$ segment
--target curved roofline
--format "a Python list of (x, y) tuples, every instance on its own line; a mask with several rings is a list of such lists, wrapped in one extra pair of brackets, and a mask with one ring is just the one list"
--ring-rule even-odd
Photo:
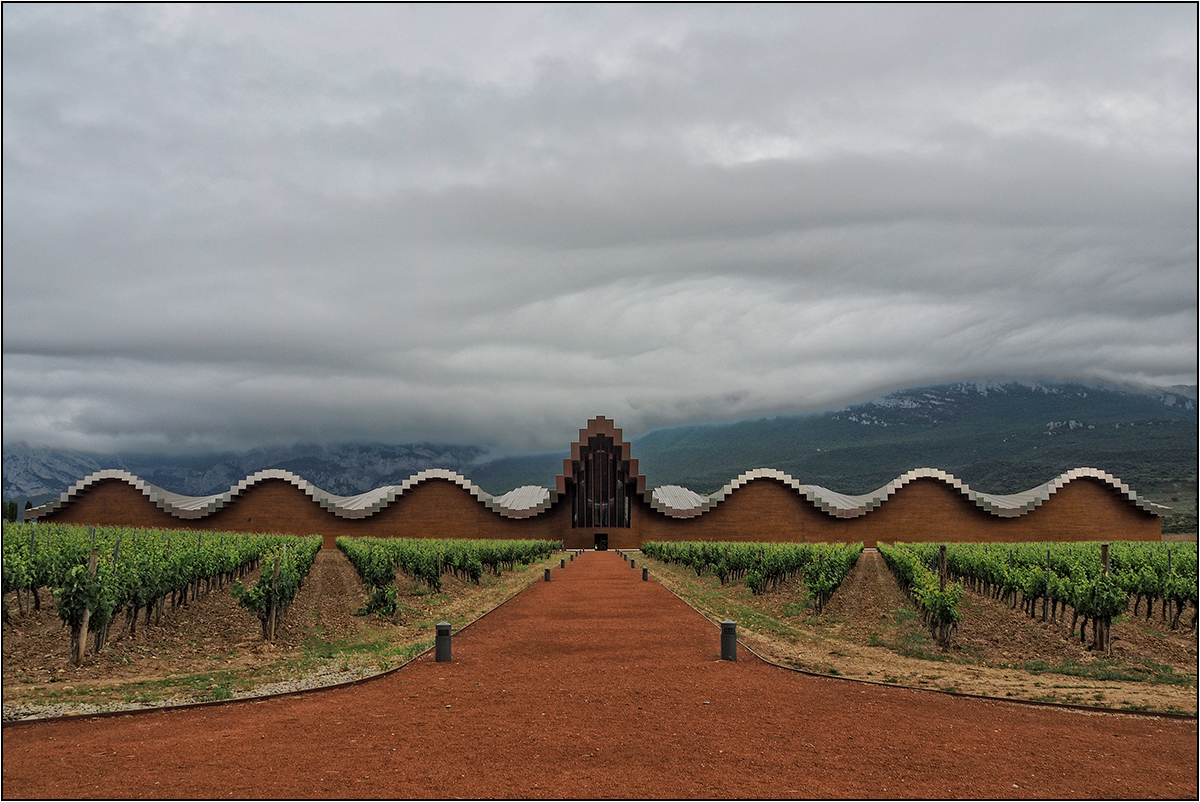
[[(776, 469), (762, 468), (745, 472), (714, 493), (706, 497), (671, 485), (669, 489), (674, 492), (659, 493), (669, 488), (657, 488), (645, 498), (656, 511), (673, 518), (690, 518), (699, 516), (714, 508), (738, 489), (755, 480), (764, 479), (778, 481), (791, 488), (819, 509), (833, 517), (848, 519), (862, 516), (877, 508), (901, 488), (917, 479), (934, 479), (949, 485), (979, 508), (997, 517), (1008, 518), (1019, 517), (1039, 507), (1060, 489), (1075, 479), (1086, 478), (1099, 480), (1111, 486), (1137, 507), (1156, 516), (1167, 508), (1144, 499), (1113, 475), (1095, 468), (1081, 467), (1070, 470), (1047, 482), (1026, 491), (1008, 495), (990, 494), (973, 490), (964, 482), (945, 471), (934, 468), (913, 469), (868, 494), (854, 496), (837, 493), (821, 486), (802, 484), (790, 475)], [(680, 502), (695, 501), (691, 506), (681, 506)]]
[(507, 518), (521, 519), (533, 517), (549, 509), (557, 500), (557, 493), (544, 488), (522, 487), (499, 496), (492, 496), (465, 477), (453, 471), (435, 468), (423, 470), (398, 485), (383, 486), (356, 496), (336, 496), (287, 470), (273, 469), (261, 470), (245, 478), (223, 493), (196, 497), (174, 493), (154, 485), (127, 471), (115, 469), (97, 471), (78, 481), (56, 499), (29, 511), (26, 520), (39, 518), (58, 510), (90, 487), (102, 481), (111, 480), (123, 481), (138, 490), (160, 509), (176, 518), (191, 520), (204, 518), (231, 504), (249, 488), (266, 481), (282, 480), (298, 488), (324, 509), (338, 517), (351, 520), (369, 518), (421, 483), (433, 480), (446, 480), (460, 486), (491, 511)]
[[(371, 517), (423, 482), (438, 480), (449, 481), (463, 488), (492, 512), (509, 519), (532, 518), (551, 508), (559, 499), (559, 491), (537, 486), (523, 486), (498, 496), (491, 495), (460, 474), (446, 469), (427, 469), (413, 475), (399, 485), (386, 485), (356, 496), (336, 496), (289, 471), (276, 469), (259, 470), (222, 493), (198, 497), (176, 494), (156, 486), (125, 470), (105, 469), (81, 479), (58, 498), (27, 512), (26, 520), (34, 520), (58, 510), (92, 486), (106, 480), (124, 481), (139, 491), (157, 507), (180, 520), (202, 519), (229, 505), (251, 487), (269, 480), (282, 480), (298, 488), (324, 509), (340, 518), (353, 520)], [(1113, 475), (1091, 467), (1074, 468), (1047, 482), (1023, 492), (1006, 495), (981, 493), (947, 472), (932, 467), (911, 470), (864, 496), (841, 494), (820, 486), (803, 484), (788, 474), (770, 467), (746, 471), (714, 493), (706, 496), (678, 486), (665, 486), (640, 494), (652, 509), (671, 518), (695, 518), (715, 508), (737, 490), (751, 482), (764, 479), (782, 483), (831, 517), (847, 519), (863, 516), (882, 505), (901, 488), (917, 479), (932, 479), (947, 484), (979, 508), (1002, 519), (1023, 516), (1045, 503), (1054, 493), (1072, 481), (1082, 478), (1099, 480), (1116, 490), (1137, 507), (1156, 516), (1167, 508), (1144, 499)]]

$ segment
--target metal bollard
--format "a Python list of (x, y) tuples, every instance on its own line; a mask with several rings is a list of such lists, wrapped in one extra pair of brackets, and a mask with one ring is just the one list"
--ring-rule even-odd
[(642, 580), (644, 581), (648, 581), (648, 568), (643, 566), (642, 571)]
[(560, 568), (565, 568), (566, 566), (566, 560), (564, 559), (560, 559)]
[(636, 559), (631, 559), (630, 562), (631, 568), (636, 568)]
[(549, 568), (545, 568), (544, 575), (544, 580), (549, 583), (550, 579), (551, 569)]
[(451, 623), (443, 621), (436, 624), (435, 653), (435, 662), (451, 662)]
[(731, 620), (726, 620), (721, 622), (721, 660), (737, 661), (737, 623)]
[(573, 563), (575, 554), (571, 554), (570, 557), (570, 559)]

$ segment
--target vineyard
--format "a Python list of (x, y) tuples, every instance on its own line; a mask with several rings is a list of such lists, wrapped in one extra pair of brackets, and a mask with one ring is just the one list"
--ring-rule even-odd
[[(769, 544), (674, 543), (649, 545), (644, 552), (659, 561), (659, 580), (713, 619), (734, 619), (746, 627), (738, 632), (773, 660), (808, 670), (884, 682), (1002, 696), (1159, 709), (1196, 710), (1197, 646), (1196, 615), (1196, 543), (1083, 543), (947, 544), (944, 565), (938, 544), (896, 544), (858, 554), (858, 547)], [(814, 576), (815, 556), (821, 548), (851, 552), (850, 560), (826, 559), (827, 573)], [(766, 571), (772, 579), (761, 583), (754, 574)]]
[[(72, 664), (80, 665), (86, 652), (88, 636), (94, 636), (92, 653), (104, 651), (115, 616), (124, 612), (120, 630), (135, 637), (139, 613), (145, 611), (145, 625), (197, 599), (202, 591), (206, 594), (232, 583), (234, 595), (263, 622), (263, 638), (272, 637), (275, 619), (294, 597), (322, 542), (319, 536), (300, 538), (291, 536), (133, 529), (122, 527), (92, 527), (4, 523), (3, 534), (3, 568), (4, 620), (10, 620), (9, 592), (21, 614), (42, 608), (41, 590), (52, 591), (58, 615), (70, 633), (69, 653)], [(266, 560), (272, 564), (272, 577), (245, 589), (239, 579)]]
[(337, 538), (337, 546), (348, 558), (369, 590), (371, 598), (363, 611), (386, 617), (396, 612), (397, 587), (395, 583), (397, 570), (413, 580), (423, 582), (433, 593), (442, 591), (442, 579), (448, 572), (459, 579), (479, 585), (485, 569), (498, 578), (504, 570), (512, 570), (518, 565), (528, 566), (534, 562), (548, 558), (561, 549), (561, 542), (526, 540), (430, 540), (362, 538)]
[(697, 577), (711, 571), (724, 586), (727, 581), (743, 580), (746, 587), (755, 595), (774, 590), (794, 577), (801, 577), (806, 591), (818, 614), (855, 564), (863, 548), (861, 543), (850, 546), (843, 544), (794, 544), (683, 542), (667, 543), (651, 542), (643, 545), (642, 553), (670, 564), (681, 564), (695, 571)]
[(1092, 621), (1092, 650), (1112, 655), (1111, 628), (1113, 619), (1127, 612), (1132, 598), (1135, 617), (1144, 599), (1146, 619), (1152, 617), (1154, 602), (1158, 602), (1162, 621), (1177, 630), (1186, 607), (1191, 606), (1190, 630), (1197, 630), (1197, 550), (1195, 544), (1174, 544), (1121, 542), (1112, 544), (1078, 543), (954, 544), (942, 547), (934, 544), (880, 544), (879, 550), (904, 589), (910, 594), (939, 645), (945, 649), (962, 616), (958, 608), (962, 598), (962, 587), (946, 582), (961, 582), (975, 591), (1007, 603), (1034, 618), (1040, 600), (1042, 622), (1058, 622), (1069, 606), (1073, 612), (1069, 632), (1079, 631), (1081, 641), (1085, 641), (1088, 622)]
[[(878, 674), (874, 684), (833, 681), (778, 669), (752, 658), (743, 639), (735, 662), (720, 659), (721, 630), (634, 567), (703, 583), (714, 597), (742, 594), (756, 606), (792, 595), (801, 573), (762, 593), (679, 564), (668, 565), (647, 555), (598, 552), (553, 557), (546, 582), (541, 568), (524, 567), (539, 580), (465, 629), (456, 629), (451, 663), (427, 653), (393, 674), (353, 686), (238, 704), (161, 711), (147, 716), (71, 717), (4, 727), (4, 792), (18, 799), (73, 799), (97, 796), (217, 798), (560, 799), (874, 798), (1196, 798), (1196, 721), (1157, 716), (1099, 715), (889, 688), (900, 676)], [(821, 614), (798, 612), (826, 626), (835, 618), (870, 620), (878, 609), (851, 617), (845, 602), (862, 591), (863, 567), (890, 583), (900, 606), (907, 604), (877, 551), (865, 549)], [(337, 549), (323, 550), (289, 616), (295, 620), (328, 563), (344, 566), (358, 585), (357, 573)], [(449, 572), (442, 577), (444, 593), (480, 587)], [(961, 640), (979, 624), (965, 591)], [(765, 627), (745, 609), (735, 619), (748, 631)], [(1128, 697), (1090, 698), (1088, 704), (1141, 704)], [(397, 587), (432, 592), (420, 582), (398, 574)], [(891, 671), (882, 653), (863, 667)], [(1011, 619), (1025, 619), (1002, 603), (987, 599)], [(1086, 679), (1090, 694), (1115, 683)], [(990, 692), (1003, 697), (1007, 687), (996, 682)], [(1114, 637), (1119, 644), (1123, 625), (1114, 621)], [(497, 579), (485, 570), (480, 586)]]
[[(69, 699), (88, 694), (129, 699), (169, 698), (167, 690), (145, 690), (155, 683), (172, 683), (174, 698), (223, 698), (319, 669), (329, 677), (387, 668), (431, 643), (433, 621), (470, 621), (559, 565), (557, 542), (342, 539), (337, 551), (318, 551), (319, 538), (35, 525), (3, 528), (5, 715), (14, 699)], [(712, 618), (738, 620), (742, 637), (780, 662), (824, 673), (905, 684), (1062, 701), (1113, 703), (1156, 709), (1196, 709), (1196, 544), (1110, 543), (1106, 573), (1102, 544), (949, 544), (943, 561), (938, 545), (897, 544), (865, 552), (860, 544), (675, 543), (647, 543), (637, 563)]]
[[(12, 523), (3, 529), (5, 712), (16, 699), (74, 697), (87, 687), (104, 688), (97, 700), (217, 699), (252, 691), (255, 686), (336, 681), (392, 666), (429, 644), (433, 620), (463, 622), (488, 610), (528, 584), (559, 544), (540, 542), (432, 541), (386, 541), (344, 545), (348, 553), (368, 552), (386, 558), (387, 582), (371, 585), (337, 552), (320, 552), (321, 538)], [(370, 608), (376, 591), (392, 600), (389, 611)]]

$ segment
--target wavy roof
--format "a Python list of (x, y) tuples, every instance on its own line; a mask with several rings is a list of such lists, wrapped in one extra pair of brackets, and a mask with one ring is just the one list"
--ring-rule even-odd
[[(554, 490), (530, 484), (494, 497), (458, 473), (440, 468), (421, 471), (398, 485), (387, 485), (356, 496), (336, 496), (285, 470), (264, 470), (247, 477), (225, 492), (201, 497), (184, 496), (159, 488), (126, 471), (112, 469), (95, 472), (76, 483), (57, 499), (28, 512), (27, 518), (38, 518), (57, 510), (96, 483), (107, 480), (122, 480), (138, 490), (160, 509), (179, 519), (202, 519), (232, 503), (248, 489), (263, 481), (282, 480), (295, 486), (336, 517), (353, 520), (369, 518), (418, 485), (429, 480), (447, 480), (460, 486), (487, 508), (504, 517), (516, 519), (531, 518), (553, 507), (560, 494)], [(782, 471), (764, 468), (745, 472), (713, 494), (703, 495), (677, 485), (662, 486), (642, 495), (654, 510), (673, 518), (693, 518), (710, 511), (741, 487), (755, 480), (779, 481), (832, 517), (849, 519), (864, 515), (877, 508), (906, 484), (918, 479), (931, 479), (944, 482), (984, 511), (1001, 518), (1015, 518), (1034, 510), (1071, 481), (1081, 478), (1095, 479), (1109, 485), (1142, 510), (1157, 515), (1168, 508), (1147, 501), (1114, 476), (1096, 468), (1075, 468), (1037, 487), (1015, 494), (1001, 495), (978, 492), (946, 471), (932, 468), (914, 469), (866, 495), (844, 495), (820, 486), (803, 484)]]
[(737, 489), (755, 480), (766, 479), (778, 481), (791, 488), (826, 513), (836, 518), (854, 518), (864, 515), (878, 507), (903, 486), (917, 479), (932, 479), (941, 481), (955, 489), (972, 503), (989, 513), (1004, 518), (1019, 517), (1037, 508), (1068, 483), (1079, 478), (1096, 479), (1108, 484), (1144, 511), (1157, 515), (1167, 508), (1141, 498), (1125, 484), (1109, 473), (1094, 468), (1080, 467), (1066, 472), (1048, 482), (1026, 491), (1008, 495), (989, 494), (973, 490), (968, 485), (947, 472), (933, 468), (922, 468), (911, 470), (876, 490), (864, 495), (849, 495), (837, 493), (821, 486), (803, 484), (786, 473), (773, 469), (757, 469), (744, 473), (711, 495), (705, 496), (678, 486), (659, 487), (652, 493), (651, 506), (664, 514), (677, 518), (688, 518), (700, 515), (715, 507)]
[(355, 496), (337, 496), (314, 485), (290, 471), (273, 469), (259, 471), (247, 477), (223, 493), (199, 497), (176, 494), (151, 484), (126, 471), (110, 469), (93, 473), (76, 483), (57, 499), (29, 512), (28, 517), (40, 517), (62, 507), (91, 486), (103, 480), (121, 480), (136, 488), (160, 509), (175, 517), (183, 519), (200, 519), (212, 514), (233, 502), (249, 488), (264, 481), (283, 480), (295, 486), (332, 514), (345, 519), (362, 519), (372, 516), (421, 483), (431, 480), (448, 480), (460, 486), (488, 508), (505, 517), (517, 519), (531, 517), (551, 507), (558, 496), (545, 488), (534, 486), (520, 487), (499, 496), (489, 494), (461, 475), (445, 469), (428, 469), (415, 474), (401, 484), (384, 486)]

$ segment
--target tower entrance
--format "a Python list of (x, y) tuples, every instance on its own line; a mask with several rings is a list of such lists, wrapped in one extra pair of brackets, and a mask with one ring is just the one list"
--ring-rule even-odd
[(629, 491), (628, 460), (622, 461), (617, 453), (612, 436), (600, 435), (591, 436), (582, 448), (576, 480), (575, 504), (573, 509), (572, 524), (574, 528), (629, 528), (631, 500)]
[[(638, 495), (645, 493), (645, 478), (638, 473), (637, 460), (631, 458), (629, 444), (623, 441), (621, 430), (614, 427), (612, 421), (601, 416), (590, 421), (588, 427), (580, 431), (579, 440), (571, 445), (571, 457), (564, 461), (564, 473), (557, 478), (558, 493), (567, 499), (570, 506), (571, 528), (575, 530), (592, 530), (593, 548), (606, 549), (612, 541), (619, 545), (630, 541), (629, 533), (621, 534), (620, 530), (630, 530)], [(586, 548), (588, 533), (579, 531), (577, 541)]]

